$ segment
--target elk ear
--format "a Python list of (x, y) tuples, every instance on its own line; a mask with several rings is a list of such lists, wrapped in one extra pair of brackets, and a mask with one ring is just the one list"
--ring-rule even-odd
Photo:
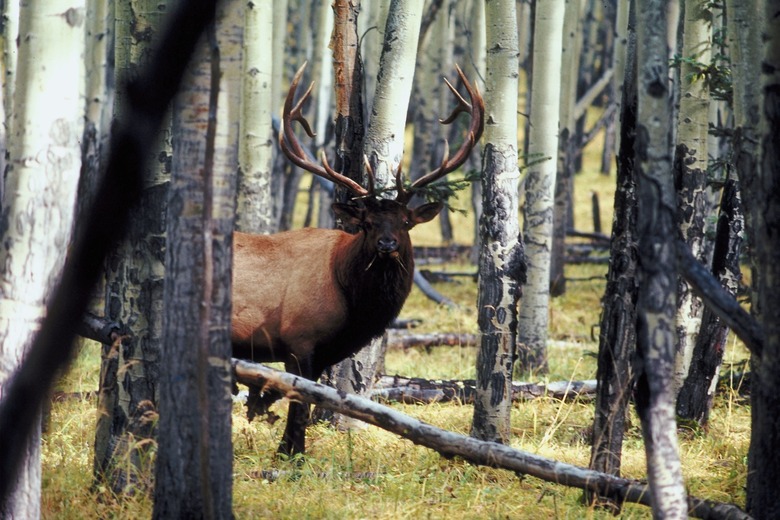
[(337, 218), (339, 218), (346, 226), (357, 226), (364, 220), (365, 210), (354, 205), (341, 203), (332, 203), (332, 208)]
[(411, 220), (415, 225), (428, 222), (437, 216), (443, 207), (443, 203), (439, 202), (435, 202), (433, 203), (428, 203), (411, 210), (412, 214)]

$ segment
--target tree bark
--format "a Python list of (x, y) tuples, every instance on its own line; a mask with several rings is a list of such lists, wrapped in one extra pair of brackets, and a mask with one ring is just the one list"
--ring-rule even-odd
[(232, 518), (232, 476), (230, 344), (230, 312), (232, 245), (237, 169), (238, 118), (232, 117), (239, 105), (240, 66), (243, 24), (243, 13), (236, 1), (219, 7), (216, 28), (210, 28), (192, 62), (173, 111), (174, 160), (169, 200), (168, 239), (164, 293), (166, 311), (163, 321), (164, 350), (161, 364), (159, 442), (155, 479), (154, 518)]
[(780, 518), (780, 503), (774, 482), (780, 482), (780, 452), (776, 449), (780, 441), (780, 332), (780, 243), (777, 236), (780, 231), (780, 111), (780, 8), (780, 0), (766, 0), (765, 7), (764, 55), (761, 65), (761, 80), (764, 97), (762, 115), (761, 163), (756, 187), (762, 195), (750, 201), (753, 217), (757, 269), (760, 274), (758, 285), (757, 301), (765, 337), (764, 349), (761, 356), (751, 358), (752, 375), (751, 388), (752, 425), (750, 446), (748, 455), (747, 510), (757, 518)]
[(483, 212), (480, 223), (481, 247), (479, 262), (478, 300), (477, 304), (478, 323), (482, 340), (477, 356), (477, 395), (470, 434), (477, 439), (508, 443), (510, 436), (510, 413), (511, 409), (510, 386), (516, 349), (517, 319), (517, 306), (525, 279), (526, 267), (518, 220), (518, 186), (519, 180), (517, 135), (518, 49), (515, 2), (511, 0), (501, 0), (485, 4), (487, 53), (485, 87), (485, 122), (482, 174)]
[[(145, 161), (144, 192), (141, 202), (134, 211), (128, 235), (110, 256), (105, 267), (105, 315), (111, 320), (131, 325), (134, 333), (132, 337), (126, 338), (117, 349), (110, 342), (103, 345), (95, 443), (94, 475), (96, 479), (108, 478), (108, 484), (115, 493), (133, 492), (134, 474), (149, 472), (151, 467), (136, 468), (128, 475), (126, 463), (128, 457), (150, 461), (149, 457), (139, 457), (119, 451), (121, 447), (148, 451), (150, 444), (127, 442), (128, 428), (132, 417), (141, 413), (138, 406), (146, 408), (148, 403), (157, 404), (159, 363), (162, 333), (162, 315), (159, 303), (162, 299), (164, 268), (166, 198), (170, 180), (170, 141), (160, 134), (156, 150), (149, 150)], [(128, 106), (127, 98), (130, 94), (124, 79), (134, 75), (149, 62), (167, 6), (165, 2), (137, 0), (120, 1), (116, 7), (117, 46), (115, 56), (116, 71), (119, 87), (116, 93), (116, 121), (125, 121), (132, 116), (123, 110)]]
[(573, 184), (575, 172), (575, 156), (580, 145), (579, 140), (575, 138), (575, 127), (574, 108), (577, 96), (577, 77), (573, 72), (579, 70), (581, 45), (580, 0), (566, 0), (564, 9), (563, 36), (560, 70), (559, 130), (556, 168), (557, 172), (554, 191), (552, 237), (550, 255), (549, 296), (560, 296), (566, 293), (566, 280), (564, 275), (565, 257), (565, 243), (566, 231), (569, 226), (568, 215), (571, 209), (570, 203), (573, 199)]
[[(0, 503), (4, 503), (15, 477), (28, 437), (34, 432), (43, 402), (47, 399), (55, 379), (66, 367), (72, 353), (76, 325), (82, 317), (106, 255), (126, 230), (129, 210), (140, 198), (145, 151), (153, 148), (155, 137), (168, 104), (178, 87), (184, 67), (203, 27), (213, 16), (214, 4), (205, 1), (195, 5), (187, 4), (176, 10), (161, 45), (162, 51), (157, 52), (149, 67), (131, 79), (132, 89), (137, 95), (126, 100), (134, 109), (126, 111), (130, 116), (128, 121), (119, 122), (114, 129), (107, 170), (112, 172), (111, 179), (101, 178), (93, 208), (83, 223), (84, 231), (76, 236), (74, 245), (69, 250), (62, 277), (47, 305), (46, 317), (33, 343), (28, 356), (3, 394), (0, 404)], [(64, 18), (55, 15), (49, 17), (49, 21)], [(52, 221), (43, 219), (47, 225), (50, 230)], [(48, 68), (56, 73), (57, 67)], [(62, 72), (59, 79), (67, 76)]]
[[(385, 42), (381, 56), (376, 90), (371, 111), (371, 118), (363, 144), (363, 152), (374, 172), (376, 191), (383, 196), (389, 196), (395, 183), (395, 173), (402, 160), (404, 145), (403, 141), (407, 110), (411, 94), (414, 69), (423, 4), (416, 0), (393, 0), (390, 5), (385, 32)], [(377, 338), (357, 353), (334, 367), (336, 389), (365, 395), (371, 389), (379, 367), (383, 364), (385, 348), (382, 338)]]
[[(719, 372), (726, 346), (729, 328), (713, 309), (706, 307), (702, 315), (702, 324), (692, 353), (691, 364), (677, 400), (677, 413), (680, 417), (695, 421), (701, 425), (706, 425), (714, 403), (714, 398)], [(720, 204), (720, 213), (717, 225), (712, 265), (712, 271), (722, 286), (734, 298), (741, 278), (740, 263), (741, 247), (744, 223), (736, 180), (728, 179), (723, 189)]]
[[(691, 64), (691, 59), (709, 66), (711, 59), (711, 14), (706, 0), (685, 0), (682, 60), (680, 71), (681, 90), (677, 128), (677, 141), (675, 149), (674, 171), (678, 202), (679, 233), (689, 246), (694, 257), (706, 265), (709, 264), (705, 244), (705, 224), (710, 212), (709, 196), (707, 192), (709, 97), (708, 83), (697, 72), (697, 67)], [(683, 277), (678, 283), (678, 298), (676, 318), (677, 342), (674, 381), (676, 392), (681, 388), (688, 373), (702, 318), (703, 306)]]
[(558, 146), (558, 125), (560, 102), (561, 57), (564, 10), (564, 0), (543, 0), (536, 3), (530, 118), (528, 157), (533, 163), (528, 169), (525, 182), (526, 203), (523, 229), (525, 240), (525, 253), (528, 260), (528, 281), (524, 289), (518, 324), (518, 372), (547, 372), (547, 349), (550, 283), (550, 266), (553, 226), (553, 206)]
[(671, 169), (669, 130), (671, 125), (664, 2), (657, 0), (637, 0), (637, 43), (638, 89), (637, 134), (635, 142), (638, 204), (637, 227), (639, 251), (639, 285), (637, 339), (638, 362), (636, 403), (643, 429), (649, 481), (653, 496), (653, 514), (659, 518), (683, 518), (687, 516), (686, 495), (679, 458), (675, 416), (675, 393), (672, 387), (672, 378), (674, 361), (677, 264), (674, 240), (676, 207)]
[[(9, 167), (0, 217), (0, 346), (0, 396), (6, 397), (20, 366), (27, 357), (34, 337), (41, 325), (49, 295), (62, 270), (71, 236), (81, 162), (80, 140), (83, 134), (83, 97), (84, 2), (60, 0), (30, 1), (20, 6), (19, 33), (26, 36), (19, 41), (17, 77), (14, 91), (12, 132), (9, 136)], [(0, 477), (0, 518), (39, 518), (40, 512), (41, 463), (40, 459), (41, 423), (39, 403), (31, 404), (34, 424), (24, 446), (16, 446), (22, 458), (21, 469), (16, 475), (3, 471)]]
[(273, 18), (272, 4), (268, 2), (249, 3), (245, 9), (242, 96), (239, 144), (239, 166), (236, 229), (252, 233), (270, 233), (276, 230), (271, 189), (271, 181), (275, 135), (272, 128), (272, 116), (274, 109), (272, 95), (273, 72), (272, 68)]
[[(381, 377), (369, 395), (372, 400), (383, 402), (399, 402), (413, 404), (441, 403), (454, 401), (463, 404), (473, 404), (477, 394), (476, 380), (429, 380), (418, 378), (407, 378), (400, 376), (390, 376), (386, 375)], [(564, 400), (595, 396), (596, 380), (585, 381), (567, 381), (551, 382), (546, 384), (519, 382), (511, 382), (510, 394), (513, 402), (525, 401), (542, 397)]]
[[(619, 476), (621, 467), (622, 447), (629, 401), (633, 391), (635, 375), (633, 367), (636, 353), (636, 309), (638, 294), (637, 265), (637, 195), (636, 191), (634, 145), (636, 137), (637, 110), (636, 35), (632, 19), (627, 31), (625, 78), (619, 82), (622, 86), (620, 127), (622, 134), (620, 140), (621, 146), (617, 156), (617, 187), (614, 205), (609, 267), (601, 317), (597, 369), (597, 387), (590, 467), (595, 470)], [(594, 496), (585, 496), (589, 502), (597, 500)]]

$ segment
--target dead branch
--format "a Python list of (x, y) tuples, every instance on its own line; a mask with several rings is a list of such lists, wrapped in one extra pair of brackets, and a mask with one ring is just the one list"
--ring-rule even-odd
[[(399, 402), (409, 404), (425, 404), (435, 402), (448, 402), (455, 401), (465, 404), (473, 403), (476, 392), (476, 380), (434, 380), (383, 375), (375, 385), (370, 395), (370, 399), (381, 402)], [(545, 384), (521, 382), (512, 382), (512, 401), (530, 400), (545, 396), (556, 399), (567, 400), (580, 397), (591, 397), (595, 395), (596, 387), (596, 380), (584, 381), (562, 381)]]
[(76, 334), (84, 338), (90, 339), (108, 345), (112, 344), (118, 339), (129, 334), (125, 326), (120, 323), (86, 312), (82, 318), (81, 322), (76, 325)]
[(421, 347), (428, 349), (437, 346), (447, 346), (472, 347), (479, 344), (479, 336), (475, 334), (441, 333), (410, 333), (403, 331), (391, 329), (387, 331), (387, 340), (388, 348), (401, 349), (407, 349)]
[(688, 245), (682, 241), (678, 241), (676, 248), (678, 263), (681, 274), (690, 285), (694, 291), (703, 301), (745, 344), (751, 353), (760, 357), (763, 350), (764, 335), (762, 328), (755, 318), (742, 308), (737, 300), (726, 291), (718, 280), (692, 254)]
[[(520, 475), (530, 475), (546, 481), (587, 490), (620, 503), (631, 502), (649, 506), (651, 501), (650, 490), (646, 483), (622, 478), (550, 459), (512, 448), (498, 443), (481, 441), (467, 436), (443, 430), (356, 395), (340, 393), (336, 390), (294, 375), (272, 369), (263, 365), (232, 359), (233, 373), (238, 380), (284, 393), (288, 399), (313, 403), (382, 428), (410, 440), (415, 443), (435, 450), (447, 458), (458, 456), (474, 464), (506, 469)], [(750, 519), (748, 515), (734, 505), (689, 497), (689, 514), (694, 517), (716, 519)]]

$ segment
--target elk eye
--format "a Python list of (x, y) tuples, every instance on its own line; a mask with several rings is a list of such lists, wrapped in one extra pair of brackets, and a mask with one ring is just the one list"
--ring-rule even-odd
[(404, 226), (408, 228), (409, 227), (411, 227), (411, 222), (407, 219), (408, 220), (404, 220)]

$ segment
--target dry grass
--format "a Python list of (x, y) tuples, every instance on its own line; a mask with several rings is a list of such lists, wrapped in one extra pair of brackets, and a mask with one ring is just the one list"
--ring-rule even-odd
[[(299, 475), (272, 482), (262, 479), (262, 469), (295, 469), (288, 463), (277, 460), (274, 454), (284, 423), (247, 422), (239, 405), (235, 405), (233, 420), (234, 466), (234, 510), (237, 518), (514, 518), (607, 519), (612, 515), (580, 504), (580, 491), (499, 470), (475, 467), (460, 460), (445, 460), (437, 454), (372, 426), (344, 433), (321, 424), (310, 427), (307, 438), (309, 454)], [(71, 519), (94, 518), (149, 518), (152, 506), (151, 498), (143, 493), (119, 500), (102, 489), (90, 491), (95, 413), (95, 398), (54, 403), (43, 445), (43, 518)], [(713, 499), (743, 504), (749, 429), (749, 406), (733, 390), (719, 393), (708, 432), (680, 429), (681, 455), (690, 493)], [(567, 277), (590, 279), (568, 283), (568, 294), (551, 302), (550, 380), (594, 378), (597, 328), (606, 265), (567, 266)], [(512, 446), (574, 464), (587, 465), (591, 453), (585, 432), (594, 418), (592, 402), (543, 399), (515, 404), (512, 417)], [(389, 352), (386, 372), (430, 378), (474, 378), (476, 349), (465, 347), (442, 347)], [(401, 315), (424, 319), (422, 331), (476, 332), (476, 284), (465, 277), (457, 284), (441, 284), (437, 288), (460, 305), (455, 311), (433, 306), (415, 289)], [(399, 410), (442, 428), (466, 434), (470, 427), (472, 408), (455, 404), (433, 404), (425, 406), (395, 405)], [(87, 392), (97, 389), (99, 355), (97, 346), (86, 345), (60, 386), (69, 391)], [(587, 171), (577, 176), (577, 193), (588, 197), (592, 189), (601, 195), (604, 230), (609, 233), (614, 178)], [(634, 416), (626, 435), (623, 456), (623, 475), (640, 479), (645, 477), (644, 450), (638, 420)], [(457, 243), (469, 243), (473, 232), (471, 217), (454, 214)], [(440, 241), (435, 223), (414, 230), (416, 244), (437, 245)], [(577, 229), (592, 231), (589, 204), (578, 204), (575, 216)], [(646, 507), (627, 505), (620, 518), (650, 518), (650, 512)], [(726, 362), (736, 362), (746, 357), (746, 350), (735, 342), (729, 345)], [(471, 265), (442, 265), (442, 270), (462, 271), (474, 269)], [(585, 162), (596, 165), (597, 142)], [(283, 417), (284, 405), (276, 405)]]

